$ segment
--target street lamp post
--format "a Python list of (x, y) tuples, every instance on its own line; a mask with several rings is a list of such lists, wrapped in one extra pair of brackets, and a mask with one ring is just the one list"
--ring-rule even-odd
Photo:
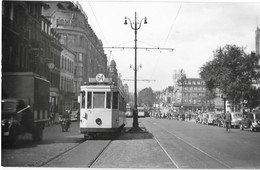
[(134, 76), (134, 101), (133, 118), (133, 128), (131, 129), (135, 130), (139, 129), (138, 121), (137, 104), (137, 30), (139, 30), (141, 26), (143, 20), (144, 20), (144, 24), (147, 24), (147, 19), (146, 17), (140, 20), (142, 21), (138, 22), (137, 19), (137, 15), (135, 11), (135, 20), (133, 23), (129, 18), (125, 17), (125, 21), (124, 24), (127, 25), (127, 20), (129, 20), (131, 28), (134, 30), (135, 34), (135, 52), (135, 59)]

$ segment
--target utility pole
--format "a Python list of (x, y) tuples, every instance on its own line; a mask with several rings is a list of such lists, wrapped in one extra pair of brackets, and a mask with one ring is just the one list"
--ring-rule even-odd
[(137, 30), (140, 29), (142, 22), (144, 19), (144, 24), (147, 24), (147, 18), (142, 18), (140, 22), (137, 21), (137, 15), (135, 11), (135, 20), (133, 23), (129, 18), (125, 17), (125, 21), (124, 24), (127, 25), (127, 20), (129, 20), (131, 28), (134, 30), (135, 36), (135, 54), (135, 58), (134, 75), (134, 80), (135, 78), (134, 85), (134, 101), (133, 118), (133, 126), (131, 130), (134, 131), (138, 131), (140, 130), (138, 122), (137, 102)]

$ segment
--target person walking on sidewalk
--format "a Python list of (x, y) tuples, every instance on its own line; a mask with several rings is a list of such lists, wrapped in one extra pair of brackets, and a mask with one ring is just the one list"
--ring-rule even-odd
[(225, 116), (226, 132), (231, 131), (231, 123), (232, 119), (231, 114), (228, 110)]

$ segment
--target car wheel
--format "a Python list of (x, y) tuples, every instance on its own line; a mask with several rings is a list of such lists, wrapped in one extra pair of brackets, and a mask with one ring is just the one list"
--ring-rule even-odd
[(244, 130), (242, 123), (240, 126), (240, 130)]

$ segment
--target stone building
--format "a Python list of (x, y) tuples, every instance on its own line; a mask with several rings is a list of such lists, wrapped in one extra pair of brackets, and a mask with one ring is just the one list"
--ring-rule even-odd
[[(61, 48), (59, 41), (59, 37), (57, 33), (50, 28), (51, 23), (47, 19), (41, 15), (41, 10), (45, 3), (38, 1), (2, 1), (2, 20), (3, 18), (2, 27), (2, 73), (13, 72), (30, 72), (39, 75), (43, 79), (47, 79), (50, 83), (50, 102), (53, 98), (53, 100), (57, 101), (59, 96), (58, 92), (59, 84), (59, 63)], [(55, 107), (57, 110), (57, 104)], [(3, 95), (2, 97), (7, 97)]]
[[(3, 72), (33, 72), (38, 74), (47, 78), (48, 73), (47, 72), (47, 61), (44, 59), (48, 57), (43, 54), (44, 47), (41, 42), (42, 35), (41, 30), (41, 19), (42, 21), (41, 12), (41, 8), (44, 3), (37, 1), (38, 2), (22, 1), (3, 1), (2, 4), (2, 37), (2, 62)], [(38, 61), (42, 61), (41, 63)]]
[(74, 68), (75, 55), (73, 51), (69, 50), (66, 46), (62, 45), (62, 49), (60, 60), (60, 88), (59, 86), (61, 96), (59, 97), (61, 98), (60, 102), (61, 110), (73, 110), (75, 98), (76, 98), (75, 93), (77, 89), (76, 89), (74, 81)]
[(198, 78), (186, 78), (183, 84), (179, 83), (181, 96), (181, 108), (182, 108), (186, 111), (190, 110), (191, 111), (196, 111), (201, 110), (199, 111), (204, 111), (208, 110), (209, 111), (213, 111), (214, 109), (214, 100), (209, 98), (209, 93), (206, 88), (205, 82), (202, 79)]
[(74, 84), (76, 88), (76, 95), (79, 94), (80, 86), (83, 82), (88, 82), (88, 78), (94, 77), (99, 73), (106, 74), (107, 64), (107, 58), (106, 54), (104, 54), (102, 42), (98, 38), (88, 23), (88, 19), (84, 12), (79, 4), (75, 4), (71, 2), (67, 1), (58, 1), (56, 2), (48, 1), (44, 7), (43, 6), (42, 14), (50, 20), (52, 24), (52, 28), (62, 36), (60, 42), (75, 54), (74, 69)]
[(47, 69), (47, 78), (50, 82), (50, 100), (49, 98), (50, 106), (50, 112), (52, 112), (56, 113), (61, 111), (59, 103), (60, 99), (60, 55), (62, 50), (63, 50), (59, 41), (60, 41), (60, 37), (56, 32), (55, 30), (51, 28), (51, 22), (46, 18), (42, 16), (41, 19), (41, 32), (42, 36), (41, 43), (44, 50), (40, 52), (43, 56), (47, 56), (44, 59), (46, 63), (43, 62), (43, 60), (39, 60), (36, 62), (39, 62), (40, 66), (39, 68), (36, 68), (36, 70), (40, 68), (44, 68), (44, 64), (48, 66)]

